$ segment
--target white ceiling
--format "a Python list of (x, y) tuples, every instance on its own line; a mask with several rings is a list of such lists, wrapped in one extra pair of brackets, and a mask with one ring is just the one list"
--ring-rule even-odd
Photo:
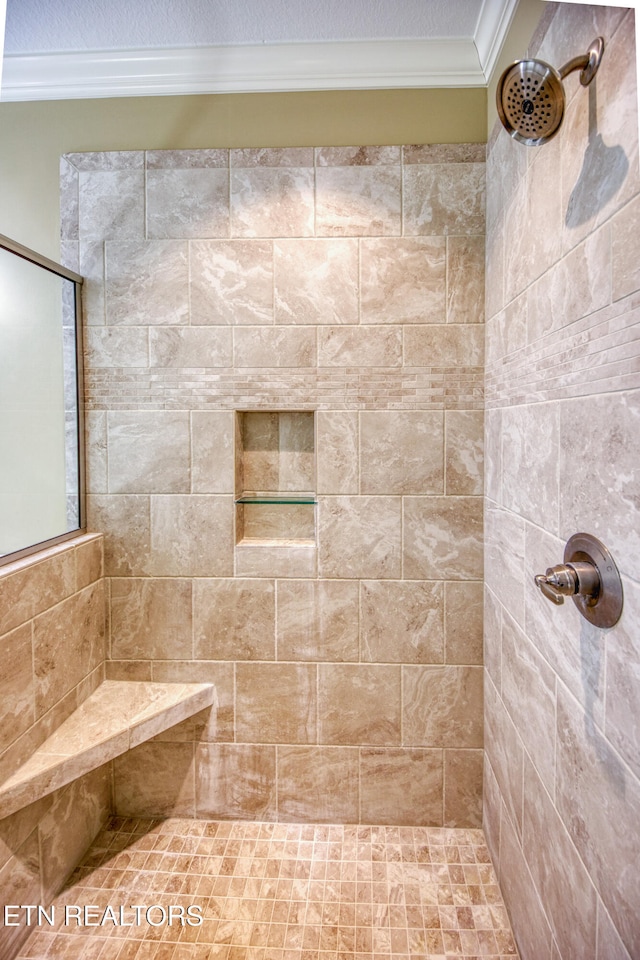
[(2, 100), (12, 100), (228, 91), (330, 89), (414, 86), (477, 86), (485, 84), (516, 5), (516, 0), (7, 0)]

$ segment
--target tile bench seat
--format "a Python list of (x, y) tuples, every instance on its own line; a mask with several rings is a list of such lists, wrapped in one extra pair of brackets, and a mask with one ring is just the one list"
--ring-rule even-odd
[(215, 686), (209, 683), (171, 683), (106, 680), (76, 709), (12, 776), (0, 784), (0, 819), (5, 817), (47, 795), (213, 704), (215, 700)]

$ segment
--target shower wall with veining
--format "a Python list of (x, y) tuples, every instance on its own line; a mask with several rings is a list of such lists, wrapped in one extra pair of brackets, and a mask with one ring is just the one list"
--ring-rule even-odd
[[(638, 485), (640, 438), (640, 249), (638, 244), (640, 193), (633, 10), (567, 4), (551, 5), (529, 52), (556, 66), (585, 51), (595, 36), (605, 37), (605, 52), (598, 75), (587, 90), (574, 74), (565, 81), (569, 104), (561, 130), (549, 144), (530, 150), (512, 141), (501, 128), (489, 143), (487, 220), (486, 577), (485, 829), (523, 960), (627, 960), (640, 955), (639, 901), (640, 879), (640, 549), (640, 490)], [(580, 617), (572, 601), (555, 607), (537, 591), (532, 577), (562, 560), (564, 543), (575, 532), (594, 533), (610, 548), (622, 574), (625, 606), (620, 622), (610, 630), (599, 630)]]
[[(482, 746), (482, 398), (484, 263), (484, 143), (417, 147), (164, 151), (67, 155), (63, 161), (63, 258), (86, 276), (89, 522), (104, 535), (109, 604), (109, 678), (214, 681), (221, 706), (214, 721), (191, 720), (115, 761), (115, 805), (121, 815), (167, 814), (284, 820), (479, 825), (481, 816)], [(274, 503), (294, 494), (317, 498), (317, 505)], [(272, 502), (236, 504), (242, 494)]]

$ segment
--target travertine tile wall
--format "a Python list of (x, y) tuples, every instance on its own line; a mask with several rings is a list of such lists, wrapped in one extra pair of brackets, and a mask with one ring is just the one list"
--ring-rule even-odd
[[(212, 150), (67, 155), (63, 162), (64, 257), (87, 277), (87, 374), (90, 525), (105, 533), (106, 572), (110, 583), (109, 677), (213, 680), (221, 702), (216, 733), (192, 721), (116, 761), (116, 808), (123, 815), (162, 813), (206, 817), (474, 826), (480, 819), (482, 746), (482, 404), (485, 144), (420, 147)], [(238, 539), (234, 527), (234, 436), (236, 411), (314, 411), (317, 496), (316, 541), (280, 544)]]
[[(0, 568), (0, 646), (3, 658), (0, 674), (0, 782), (13, 772), (79, 704), (87, 698), (103, 679), (105, 652), (105, 600), (101, 535), (87, 535)], [(48, 904), (83, 854), (111, 811), (111, 777), (109, 765), (0, 821), (0, 904)], [(23, 925), (14, 927), (0, 924), (0, 957), (11, 957), (31, 930)]]
[[(486, 683), (485, 828), (523, 960), (623, 960), (640, 956), (640, 550), (640, 458), (640, 194), (633, 10), (554, 3), (548, 13), (530, 52), (557, 66), (586, 50), (593, 37), (603, 35), (607, 47), (597, 79), (586, 90), (574, 74), (564, 81), (569, 103), (561, 131), (547, 145), (530, 149), (513, 142), (502, 130), (489, 142), (487, 215), (486, 606)], [(621, 620), (612, 630), (599, 630), (580, 617), (572, 602), (556, 608), (535, 590), (533, 575), (562, 560), (565, 540), (578, 531), (591, 532), (604, 541), (614, 555), (623, 577), (625, 605)]]

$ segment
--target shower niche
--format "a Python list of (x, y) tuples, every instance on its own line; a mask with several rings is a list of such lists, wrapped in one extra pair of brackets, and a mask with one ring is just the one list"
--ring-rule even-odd
[(309, 411), (236, 411), (235, 468), (236, 543), (315, 542), (316, 465), (314, 413)]

